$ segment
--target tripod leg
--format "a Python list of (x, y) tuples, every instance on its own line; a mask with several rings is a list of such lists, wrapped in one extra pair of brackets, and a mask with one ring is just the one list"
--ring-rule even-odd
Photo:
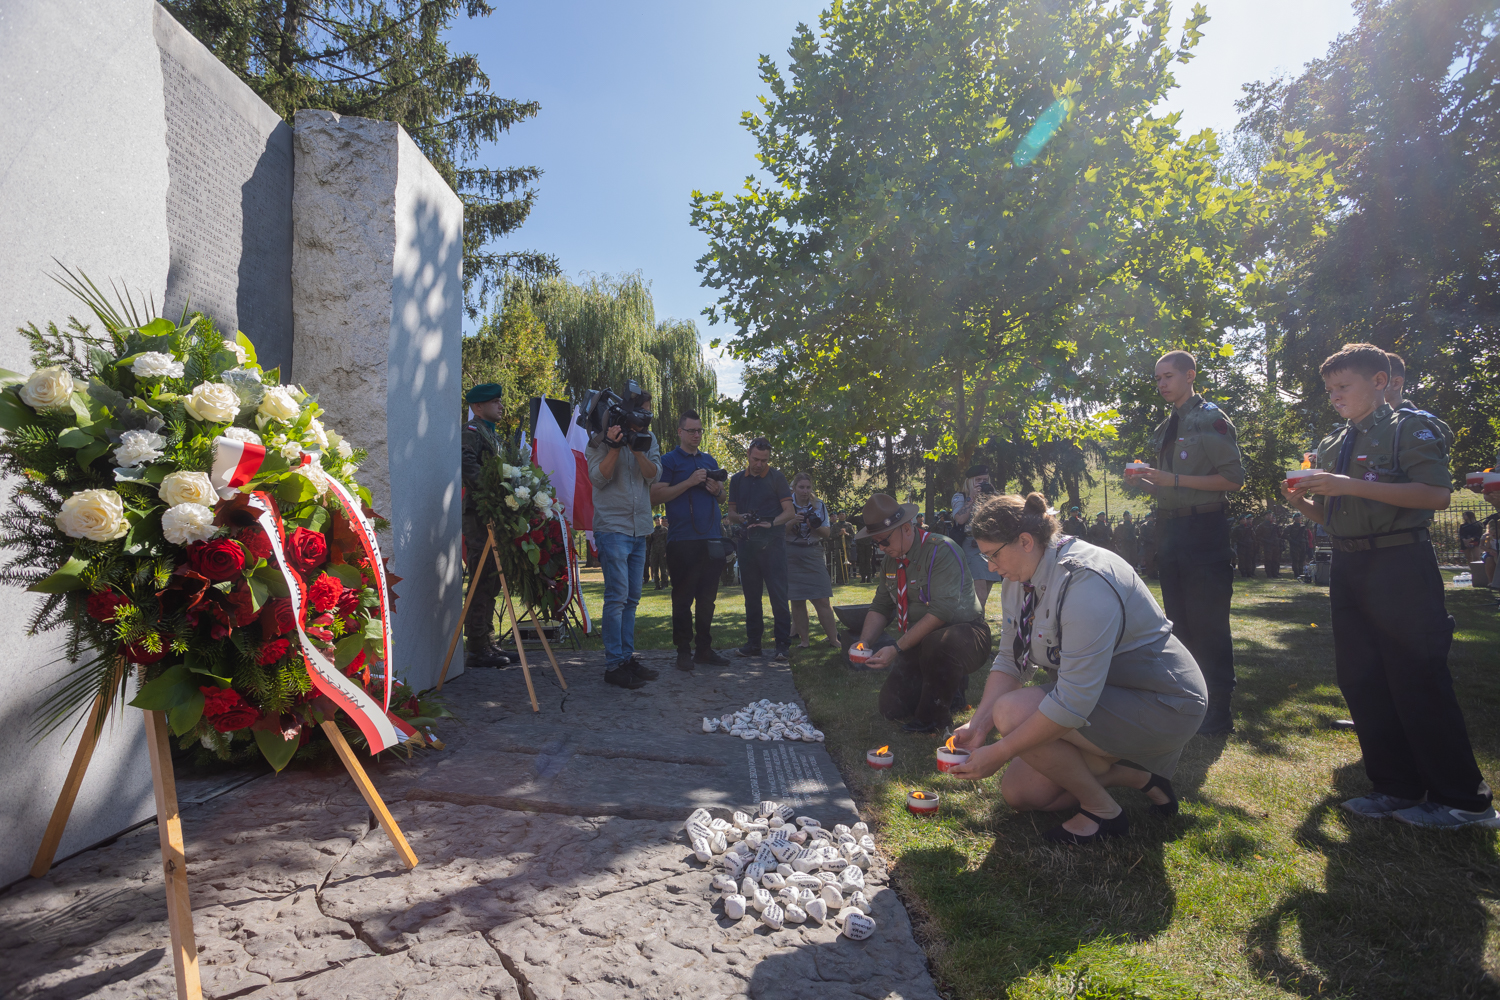
[(404, 863), (410, 869), (417, 865), (418, 860), (385, 804), (334, 721), (327, 718), (321, 726), (366, 802)]
[(156, 806), (165, 885), (171, 946), (178, 1000), (203, 1000), (187, 879), (184, 839), (176, 795), (171, 759), (170, 732), (164, 711), (148, 711), (144, 713)]
[[(520, 635), (518, 622), (506, 579), (500, 563), (498, 548), (494, 547), (491, 553), (500, 576), (501, 586), (511, 624), (513, 637), (515, 641), (531, 703), (534, 712), (540, 712), (523, 643)], [(489, 528), (490, 538), (494, 542), (493, 529)]]

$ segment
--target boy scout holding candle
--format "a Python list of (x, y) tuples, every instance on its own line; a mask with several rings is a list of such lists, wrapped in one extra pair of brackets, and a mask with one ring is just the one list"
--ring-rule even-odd
[(1158, 466), (1129, 474), (1126, 486), (1144, 488), (1156, 494), (1158, 527), (1156, 560), (1165, 614), (1173, 624), (1173, 632), (1192, 654), (1207, 684), (1209, 704), (1200, 732), (1205, 737), (1233, 732), (1231, 698), (1235, 683), (1229, 618), (1233, 583), (1229, 528), (1225, 513), (1225, 493), (1242, 489), (1245, 478), (1234, 427), (1224, 412), (1195, 392), (1196, 360), (1186, 351), (1171, 351), (1158, 360), (1154, 373), (1157, 390), (1174, 411), (1153, 434), (1153, 450)]
[(1437, 425), (1421, 413), (1393, 411), (1384, 398), (1390, 371), (1386, 352), (1370, 344), (1349, 344), (1319, 368), (1334, 407), (1347, 422), (1319, 444), (1317, 468), (1324, 470), (1281, 490), (1293, 507), (1327, 528), (1333, 545), (1331, 596), (1337, 679), (1351, 712), (1373, 792), (1342, 803), (1345, 810), (1370, 818), (1392, 817), (1415, 826), (1442, 828), (1498, 824), (1490, 793), (1475, 760), (1446, 662), (1454, 625), (1445, 608), (1442, 581), (1428, 530), (1434, 511), (1449, 507), (1451, 486), (1445, 443)]

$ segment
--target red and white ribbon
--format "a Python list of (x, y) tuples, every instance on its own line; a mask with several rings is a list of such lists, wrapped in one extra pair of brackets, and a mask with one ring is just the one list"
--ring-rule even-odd
[[(305, 633), (301, 622), (306, 596), (299, 576), (289, 569), (284, 550), (283, 527), (274, 503), (266, 493), (256, 492), (250, 496), (249, 505), (259, 511), (258, 521), (270, 541), (296, 612), (296, 632), (302, 647), (309, 676), (316, 690), (330, 699), (339, 708), (347, 713), (366, 738), (371, 754), (377, 753), (396, 745), (416, 732), (411, 726), (393, 718), (363, 690), (351, 681), (329, 661)], [(390, 672), (387, 662), (387, 686)], [(387, 641), (389, 645), (389, 628), (387, 624)]]
[(374, 526), (365, 516), (361, 504), (349, 494), (344, 486), (325, 474), (329, 490), (346, 513), (368, 561), (379, 601), (380, 616), (383, 628), (384, 658), (385, 710), (389, 711), (393, 690), (394, 666), (394, 649), (391, 625), (392, 607), (389, 588)]
[(215, 439), (214, 456), (210, 478), (221, 499), (229, 499), (244, 486), (249, 484), (264, 462), (267, 449), (262, 445), (221, 436)]

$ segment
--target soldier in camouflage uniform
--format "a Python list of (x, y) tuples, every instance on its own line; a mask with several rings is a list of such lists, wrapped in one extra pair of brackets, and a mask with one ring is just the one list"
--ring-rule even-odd
[(478, 573), (472, 601), (464, 620), (466, 667), (495, 667), (508, 665), (510, 660), (501, 650), (494, 634), (495, 602), (500, 590), (499, 579), (492, 556), (487, 556), (482, 566), (478, 565), (487, 537), (486, 526), (481, 523), (476, 512), (474, 497), (482, 468), (498, 456), (501, 449), (494, 423), (504, 415), (503, 389), (499, 384), (486, 383), (472, 387), (464, 398), (472, 413), (462, 432), (462, 483), (464, 490), (462, 527), (466, 562), (471, 578)]
[(1286, 543), (1293, 577), (1301, 577), (1307, 558), (1307, 529), (1300, 514), (1294, 514), (1291, 523), (1283, 529), (1283, 537)]
[(1235, 683), (1229, 615), (1233, 586), (1229, 528), (1225, 513), (1225, 493), (1242, 488), (1245, 477), (1233, 426), (1224, 412), (1195, 393), (1196, 360), (1185, 351), (1172, 351), (1158, 361), (1154, 374), (1157, 390), (1173, 408), (1173, 414), (1154, 431), (1152, 447), (1159, 466), (1128, 478), (1127, 489), (1143, 488), (1155, 493), (1159, 521), (1157, 561), (1165, 614), (1173, 623), (1173, 632), (1191, 652), (1206, 680), (1210, 704), (1199, 733), (1211, 736), (1233, 732), (1231, 698)]
[(1280, 529), (1271, 514), (1267, 513), (1257, 526), (1255, 531), (1257, 546), (1265, 567), (1265, 572), (1268, 579), (1278, 578), (1281, 561), (1282, 538)]
[(1134, 569), (1138, 564), (1139, 537), (1136, 523), (1132, 519), (1132, 513), (1127, 510), (1122, 513), (1121, 521), (1113, 530), (1113, 541), (1115, 550)]
[(1258, 560), (1252, 515), (1244, 514), (1231, 531), (1231, 539), (1235, 554), (1237, 568), (1241, 577), (1253, 578)]
[(1434, 511), (1449, 506), (1452, 487), (1446, 442), (1438, 423), (1418, 413), (1392, 410), (1383, 397), (1389, 377), (1389, 361), (1380, 347), (1352, 343), (1327, 359), (1320, 368), (1331, 402), (1346, 422), (1317, 446), (1318, 472), (1281, 491), (1295, 509), (1327, 528), (1333, 553), (1330, 591), (1336, 676), (1354, 722), (1372, 792), (1341, 803), (1346, 810), (1371, 819), (1392, 818), (1415, 826), (1442, 829), (1497, 823), (1490, 790), (1476, 762), (1447, 662), (1455, 624), (1445, 607), (1444, 584), (1429, 531)]
[(659, 590), (670, 585), (670, 579), (666, 557), (666, 542), (668, 531), (665, 517), (659, 517), (648, 544), (648, 560), (652, 577), (654, 581), (654, 589)]

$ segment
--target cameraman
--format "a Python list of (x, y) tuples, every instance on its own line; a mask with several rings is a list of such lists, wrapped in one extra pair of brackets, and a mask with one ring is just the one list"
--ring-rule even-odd
[(985, 558), (979, 551), (975, 542), (968, 534), (967, 528), (979, 499), (985, 495), (995, 493), (988, 466), (981, 464), (969, 468), (966, 473), (965, 491), (953, 494), (951, 505), (953, 513), (952, 521), (955, 531), (952, 537), (959, 542), (972, 578), (981, 609), (984, 609), (993, 584), (1002, 580), (1000, 575), (991, 571)]
[(748, 445), (746, 470), (736, 474), (729, 480), (729, 512), (731, 520), (745, 528), (745, 536), (738, 553), (746, 612), (747, 643), (736, 652), (743, 657), (761, 657), (764, 625), (761, 597), (762, 585), (766, 590), (771, 606), (774, 625), (774, 661), (785, 662), (789, 659), (791, 624), (787, 587), (787, 557), (784, 531), (775, 531), (795, 518), (791, 489), (782, 473), (770, 467), (771, 444), (764, 438), (756, 438)]
[[(724, 474), (713, 457), (698, 450), (704, 429), (698, 412), (685, 409), (678, 421), (679, 446), (662, 457), (660, 479), (651, 486), (651, 503), (665, 503), (667, 516), (666, 564), (671, 586), (673, 640), (678, 652), (675, 665), (678, 670), (692, 673), (695, 664), (727, 666), (729, 662), (713, 651), (711, 628), (720, 576), (725, 569), (726, 551), (721, 530), (718, 498), (722, 495)], [(694, 628), (694, 605), (698, 619)], [(696, 638), (696, 650), (690, 651)]]
[[(631, 690), (657, 678), (657, 672), (644, 666), (634, 655), (634, 630), (637, 605), (641, 597), (648, 542), (653, 529), (651, 486), (658, 478), (659, 450), (655, 437), (647, 430), (629, 431), (618, 422), (590, 435), (586, 456), (589, 478), (593, 488), (593, 528), (604, 576), (604, 597), (601, 627), (606, 657), (605, 682)], [(638, 393), (630, 401), (639, 412), (650, 413), (650, 393)], [(638, 448), (644, 436), (646, 448)]]

